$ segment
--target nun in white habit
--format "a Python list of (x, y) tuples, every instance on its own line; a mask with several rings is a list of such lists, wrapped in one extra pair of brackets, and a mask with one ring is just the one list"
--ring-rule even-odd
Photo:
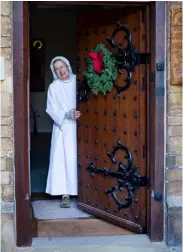
[(76, 110), (76, 77), (73, 73), (69, 62), (66, 58), (59, 56), (54, 58), (51, 62), (50, 67), (53, 74), (53, 81), (50, 85), (48, 89), (47, 100), (47, 106), (46, 111), (53, 120), (53, 127), (51, 144), (50, 157), (49, 169), (48, 173), (46, 189), (46, 193), (53, 195), (62, 195), (61, 207), (70, 207), (70, 202), (69, 195), (77, 195), (77, 148), (76, 125), (76, 121), (80, 116), (80, 112)]

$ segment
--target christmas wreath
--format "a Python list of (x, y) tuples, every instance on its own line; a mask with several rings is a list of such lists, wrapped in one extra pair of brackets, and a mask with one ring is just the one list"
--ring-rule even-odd
[(111, 55), (111, 53), (106, 47), (104, 44), (98, 44), (95, 49), (94, 48), (90, 54), (89, 52), (89, 57), (86, 58), (87, 67), (86, 71), (83, 73), (87, 80), (87, 81), (89, 88), (91, 88), (92, 92), (97, 96), (100, 91), (104, 95), (111, 90), (113, 86), (113, 82), (116, 78), (117, 74), (116, 63), (115, 57)]

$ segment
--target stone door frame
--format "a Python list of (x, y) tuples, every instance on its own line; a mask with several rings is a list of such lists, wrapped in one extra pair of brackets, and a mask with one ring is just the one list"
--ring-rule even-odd
[[(159, 71), (159, 67), (158, 63), (165, 62), (165, 2), (155, 2), (125, 2), (120, 5), (125, 5), (133, 6), (137, 5), (146, 8), (148, 14), (147, 23), (149, 36), (149, 44), (150, 62), (148, 74), (149, 78), (149, 82), (147, 86), (147, 115), (148, 119), (147, 126), (148, 141), (147, 148), (147, 162), (149, 182), (148, 195), (147, 217), (148, 235), (152, 241), (162, 241), (164, 238), (164, 212), (165, 194), (164, 185), (165, 181), (164, 174), (164, 160), (165, 156), (164, 147), (164, 139), (165, 129), (164, 125), (165, 111), (164, 113), (165, 105), (164, 95), (165, 93), (165, 78), (164, 71)], [(29, 133), (29, 28), (29, 3), (21, 1), (19, 2), (13, 2), (13, 71), (14, 103), (14, 139), (15, 161), (15, 183), (16, 227), (16, 242), (17, 246), (31, 246), (32, 240), (32, 217), (30, 201), (30, 195), (29, 152), (30, 148)], [(88, 2), (44, 2), (45, 5), (54, 4), (88, 5)], [(159, 201), (154, 198), (157, 192), (162, 194), (163, 199)], [(103, 5), (105, 2), (90, 2), (90, 5)], [(119, 2), (106, 2), (106, 5), (119, 5)]]

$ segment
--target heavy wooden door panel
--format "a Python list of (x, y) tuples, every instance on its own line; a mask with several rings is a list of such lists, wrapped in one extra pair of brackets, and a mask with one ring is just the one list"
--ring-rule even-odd
[[(82, 114), (78, 124), (78, 169), (79, 177), (78, 181), (79, 191), (78, 206), (91, 213), (128, 229), (141, 233), (146, 232), (147, 189), (145, 180), (147, 175), (146, 162), (146, 89), (147, 71), (146, 64), (137, 64), (132, 74), (132, 79), (130, 87), (124, 91), (118, 93), (115, 87), (105, 97), (102, 95), (94, 96), (90, 90), (87, 101), (78, 102), (78, 108)], [(115, 50), (106, 39), (107, 36), (111, 37), (117, 26), (118, 21), (128, 29), (129, 33), (132, 37), (132, 44), (135, 48), (137, 52), (146, 53), (146, 28), (143, 9), (123, 8), (119, 9), (100, 10), (93, 13), (87, 13), (78, 18), (77, 29), (77, 60), (78, 68), (77, 77), (78, 83), (84, 79), (82, 74), (86, 67), (85, 59), (92, 50), (97, 44), (102, 43), (111, 51), (115, 54)], [(115, 40), (117, 44), (122, 44), (123, 47), (127, 47), (126, 31), (121, 31), (117, 33)], [(117, 76), (116, 83), (121, 87), (126, 86), (127, 71), (122, 69), (124, 73)]]

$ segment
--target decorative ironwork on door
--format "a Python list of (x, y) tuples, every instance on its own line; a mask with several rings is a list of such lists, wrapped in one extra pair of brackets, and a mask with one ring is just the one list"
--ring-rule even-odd
[[(133, 159), (130, 150), (119, 141), (118, 141), (116, 145), (113, 147), (113, 151), (111, 153), (107, 151), (107, 155), (111, 158), (112, 163), (116, 164), (117, 162), (115, 158), (115, 154), (118, 149), (123, 150), (127, 153), (126, 154), (125, 158), (128, 160), (128, 164), (126, 165), (122, 162), (118, 162), (118, 170), (117, 171), (113, 171), (107, 168), (100, 168), (96, 166), (92, 163), (88, 166), (88, 170), (90, 171), (91, 176), (95, 176), (95, 174), (102, 174), (107, 177), (115, 177), (117, 180), (118, 184), (113, 186), (109, 189), (106, 189), (105, 193), (109, 196), (112, 195), (118, 207), (118, 211), (119, 211), (123, 208), (127, 208), (128, 207), (132, 204), (133, 196), (133, 192), (137, 190), (140, 187), (147, 186), (147, 177), (145, 176), (140, 176), (137, 172), (138, 166), (134, 166), (132, 169), (133, 163)], [(127, 192), (127, 196), (125, 196), (125, 202), (121, 202), (117, 196), (116, 193), (117, 190), (122, 191), (124, 190), (125, 188)]]
[[(117, 91), (117, 95), (119, 96), (121, 92), (125, 91), (130, 88), (132, 80), (132, 74), (135, 70), (135, 66), (136, 66), (140, 64), (147, 64), (149, 61), (149, 54), (147, 53), (141, 53), (137, 52), (135, 46), (132, 45), (132, 35), (129, 29), (125, 26), (120, 24), (119, 20), (117, 23), (117, 27), (113, 32), (111, 37), (107, 36), (106, 38), (113, 50), (113, 54), (116, 58), (116, 62), (117, 68), (119, 74), (123, 76), (125, 70), (127, 74), (127, 77), (123, 79), (126, 84), (127, 85), (121, 86), (115, 81), (114, 83), (114, 87), (115, 87)], [(88, 87), (86, 79), (85, 79), (79, 83), (78, 84), (77, 97), (77, 101), (80, 102), (87, 101), (88, 97), (89, 87)], [(125, 33), (124, 40), (128, 41), (127, 42), (127, 46), (123, 46), (123, 44), (117, 44), (115, 40), (116, 36), (120, 31), (126, 32)]]
[[(146, 53), (138, 53), (135, 48), (132, 44), (132, 35), (129, 29), (123, 25), (122, 26), (118, 20), (117, 27), (111, 37), (107, 36), (107, 40), (110, 44), (115, 50), (115, 54), (117, 62), (118, 73), (120, 74), (124, 74), (124, 69), (127, 73), (127, 78), (123, 79), (126, 83), (126, 85), (122, 87), (120, 87), (115, 81), (114, 85), (117, 90), (117, 94), (120, 95), (120, 92), (122, 92), (130, 88), (132, 80), (132, 74), (135, 70), (135, 66), (139, 64), (147, 64), (149, 60), (149, 55)], [(121, 44), (117, 44), (115, 40), (115, 38), (118, 32), (119, 32), (122, 31), (126, 34), (123, 39), (127, 40), (127, 46), (125, 47)]]

